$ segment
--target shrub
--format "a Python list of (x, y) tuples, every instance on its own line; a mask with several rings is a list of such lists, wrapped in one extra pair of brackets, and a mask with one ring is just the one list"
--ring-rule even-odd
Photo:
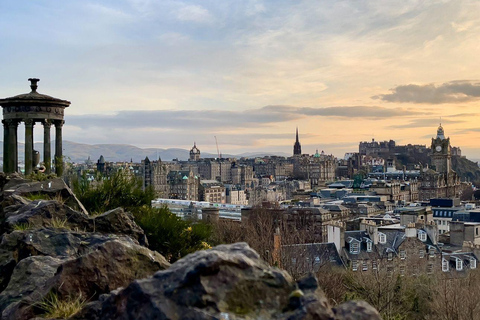
[(167, 207), (155, 208), (144, 206), (134, 213), (136, 221), (145, 232), (149, 241), (150, 247), (164, 255), (169, 262), (174, 262), (185, 255), (198, 250), (210, 248), (207, 242), (211, 234), (211, 227), (201, 222), (195, 222), (183, 220), (179, 217), (169, 211)]
[(142, 185), (142, 181), (125, 170), (119, 170), (108, 177), (98, 176), (96, 180), (91, 182), (84, 176), (73, 182), (74, 192), (89, 212), (104, 212), (118, 207), (122, 207), (130, 211), (134, 212), (140, 207), (146, 205), (150, 206), (151, 202), (154, 198), (154, 192), (152, 188), (147, 188), (143, 190)]

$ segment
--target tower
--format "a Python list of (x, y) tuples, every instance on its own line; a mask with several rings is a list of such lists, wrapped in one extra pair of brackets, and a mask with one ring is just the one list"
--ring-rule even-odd
[(451, 163), (451, 150), (450, 141), (449, 137), (445, 139), (445, 136), (443, 128), (440, 124), (437, 130), (437, 134), (436, 138), (432, 138), (431, 149), (431, 159), (432, 165), (434, 165), (436, 169), (436, 172), (441, 173), (448, 173), (452, 170)]
[(298, 132), (298, 126), (296, 129), (296, 140), (294, 146), (293, 154), (296, 155), (301, 155), (301, 146), (299, 141)]
[(200, 159), (200, 150), (196, 147), (196, 143), (194, 141), (194, 145), (190, 151), (190, 155), (189, 160), (192, 161), (199, 161)]

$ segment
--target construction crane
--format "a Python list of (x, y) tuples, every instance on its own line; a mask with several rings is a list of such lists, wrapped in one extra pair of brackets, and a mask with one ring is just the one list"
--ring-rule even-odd
[(221, 156), (219, 150), (217, 138), (218, 137), (214, 136), (216, 143), (216, 145), (218, 157), (220, 160)]

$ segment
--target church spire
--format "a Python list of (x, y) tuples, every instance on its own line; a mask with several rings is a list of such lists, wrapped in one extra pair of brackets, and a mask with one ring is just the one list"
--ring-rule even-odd
[(298, 126), (296, 129), (296, 140), (294, 146), (294, 150), (293, 154), (296, 155), (301, 155), (301, 146), (299, 141), (298, 130)]

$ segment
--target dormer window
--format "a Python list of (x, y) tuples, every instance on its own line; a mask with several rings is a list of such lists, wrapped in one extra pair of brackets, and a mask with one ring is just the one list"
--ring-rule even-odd
[(358, 242), (354, 240), (350, 244), (350, 253), (354, 254), (358, 254), (360, 250), (360, 246), (359, 242)]
[(456, 269), (457, 271), (461, 271), (463, 268), (463, 261), (461, 259), (457, 258), (456, 259)]
[(379, 238), (379, 243), (384, 244), (386, 243), (386, 235), (383, 233), (379, 232), (378, 234)]
[(425, 242), (427, 239), (427, 234), (426, 232), (422, 230), (418, 230), (418, 231), (417, 235), (419, 240), (423, 242)]
[(366, 245), (367, 245), (367, 252), (372, 252), (372, 242), (368, 241)]
[(443, 260), (442, 258), (442, 271), (444, 272), (448, 272), (449, 270), (449, 263), (447, 259), (446, 261), (445, 257)]
[(470, 268), (472, 269), (476, 269), (477, 261), (475, 258), (470, 258)]

